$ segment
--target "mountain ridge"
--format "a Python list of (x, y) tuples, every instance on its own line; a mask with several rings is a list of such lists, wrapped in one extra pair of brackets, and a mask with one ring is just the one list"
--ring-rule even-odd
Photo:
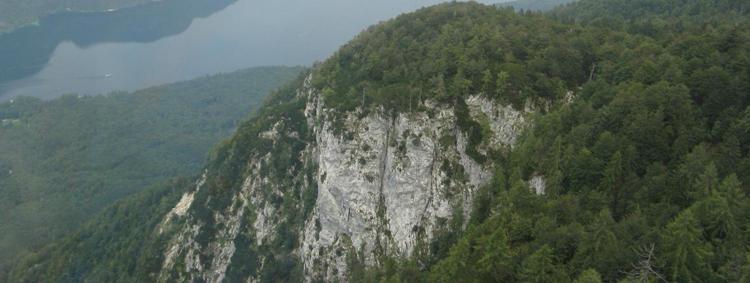
[[(680, 24), (716, 20), (716, 9), (698, 10), (687, 23), (683, 17), (664, 15), (659, 0), (640, 1), (653, 4), (643, 21), (624, 21), (611, 28), (601, 24), (601, 8), (610, 9), (623, 2), (582, 0), (560, 9), (596, 18), (581, 22), (546, 14), (514, 12), (474, 3), (449, 3), (422, 9), (370, 28), (318, 66), (272, 96), (260, 112), (213, 152), (205, 172), (190, 188), (152, 231), (168, 243), (154, 248), (164, 261), (150, 264), (150, 280), (164, 282), (177, 281), (398, 281), (433, 282), (484, 281), (579, 282), (672, 280), (677, 281), (738, 281), (750, 278), (750, 254), (747, 250), (750, 134), (749, 81), (750, 36), (742, 12), (715, 24), (679, 29)], [(700, 7), (709, 1), (688, 0), (690, 7)]]

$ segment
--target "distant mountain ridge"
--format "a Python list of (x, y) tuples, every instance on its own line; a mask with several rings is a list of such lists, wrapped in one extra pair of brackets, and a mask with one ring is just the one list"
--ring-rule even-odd
[(512, 7), (518, 11), (547, 11), (551, 10), (556, 7), (577, 1), (579, 0), (515, 0), (517, 1), (512, 1), (495, 4), (500, 7)]

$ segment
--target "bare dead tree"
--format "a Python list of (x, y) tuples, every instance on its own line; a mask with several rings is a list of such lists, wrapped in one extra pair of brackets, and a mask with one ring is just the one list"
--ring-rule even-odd
[(626, 273), (628, 278), (635, 282), (642, 282), (647, 283), (655, 281), (668, 282), (662, 274), (657, 271), (655, 255), (654, 252), (655, 248), (655, 244), (649, 244), (651, 245), (638, 247), (636, 250), (640, 260), (632, 265), (632, 270)]

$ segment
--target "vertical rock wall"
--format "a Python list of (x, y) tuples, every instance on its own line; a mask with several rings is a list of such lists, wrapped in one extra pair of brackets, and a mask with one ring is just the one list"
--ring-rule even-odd
[[(462, 209), (466, 215), (471, 207), (474, 192), (491, 178), (491, 169), (467, 156), (468, 136), (458, 127), (454, 109), (427, 101), (418, 111), (394, 115), (381, 108), (364, 115), (356, 111), (342, 114), (326, 108), (318, 91), (312, 88), (309, 77), (298, 92), (299, 98), (306, 100), (305, 117), (315, 139), (298, 157), (315, 171), (315, 181), (301, 184), (300, 192), (317, 187), (317, 198), (311, 212), (300, 229), (298, 249), (293, 253), (300, 260), (306, 280), (345, 280), (351, 255), (359, 254), (366, 265), (376, 264), (379, 255), (410, 256), (418, 242), (429, 243), (439, 225), (452, 217), (454, 209)], [(185, 214), (183, 201), (167, 219), (185, 217), (185, 222), (171, 242), (160, 278), (165, 281), (172, 279), (191, 280), (200, 279), (210, 282), (222, 282), (235, 250), (234, 239), (242, 232), (252, 233), (256, 245), (262, 245), (275, 237), (275, 227), (281, 221), (275, 208), (262, 190), (270, 190), (281, 196), (286, 190), (267, 183), (260, 173), (266, 157), (249, 158), (248, 164), (255, 164), (241, 189), (232, 199), (232, 205), (224, 210), (214, 212), (214, 221), (219, 229), (206, 251), (199, 251), (194, 239), (202, 227)], [(518, 111), (481, 96), (472, 96), (466, 99), (472, 118), (486, 124), (491, 134), (477, 149), (482, 152), (512, 146), (525, 123), (526, 111)], [(295, 133), (284, 132), (275, 125), (257, 137), (270, 140), (295, 137)], [(239, 225), (247, 209), (254, 210), (252, 225)], [(200, 262), (199, 252), (211, 254), (211, 262)], [(336, 119), (344, 119), (343, 123), (332, 123)], [(190, 193), (185, 201), (193, 199)], [(174, 262), (185, 262), (178, 266)]]

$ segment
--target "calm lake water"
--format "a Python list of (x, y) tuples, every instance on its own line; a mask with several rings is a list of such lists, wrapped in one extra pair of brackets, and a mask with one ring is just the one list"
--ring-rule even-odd
[(152, 4), (110, 12), (96, 13), (62, 13), (43, 19), (38, 26), (28, 27), (0, 36), (0, 101), (21, 95), (50, 99), (67, 93), (96, 94), (119, 90), (131, 90), (254, 66), (273, 65), (310, 65), (329, 56), (339, 47), (368, 26), (421, 7), (443, 1), (436, 0), (168, 0)]

